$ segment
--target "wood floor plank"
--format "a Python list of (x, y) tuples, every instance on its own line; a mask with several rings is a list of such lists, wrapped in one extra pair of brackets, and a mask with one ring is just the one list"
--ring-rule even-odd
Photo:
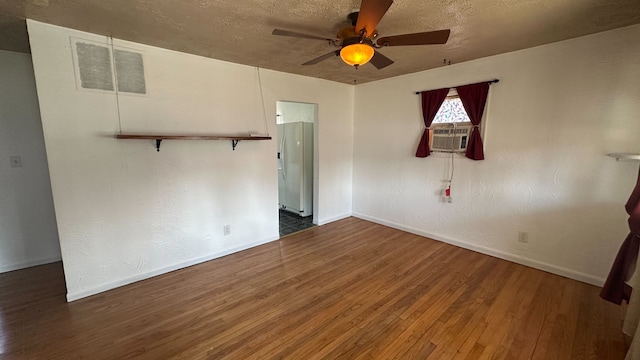
[(553, 298), (554, 291), (553, 286), (553, 282), (556, 278), (549, 274), (544, 274), (543, 278), (538, 287), (532, 300), (525, 318), (523, 322), (527, 326), (521, 326), (515, 334), (513, 341), (507, 354), (506, 359), (530, 359), (533, 355), (541, 335), (546, 320), (549, 321), (549, 317), (553, 317), (557, 310), (554, 305), (552, 309), (548, 309), (548, 302), (553, 301), (556, 305), (560, 300), (557, 298)]
[[(466, 266), (462, 268), (463, 270), (459, 271), (459, 280), (451, 285), (456, 290), (457, 294), (451, 297), (447, 297), (449, 305), (441, 308), (445, 310), (439, 314), (438, 320), (444, 324), (444, 328), (439, 331), (446, 331), (450, 326), (450, 320), (463, 303), (468, 297), (470, 284), (480, 280), (479, 279), (486, 273), (480, 269), (487, 268), (485, 261), (489, 259), (485, 257), (480, 261), (475, 262), (473, 266)], [(388, 332), (389, 336), (382, 337), (378, 337), (375, 342), (369, 342), (367, 352), (377, 354), (383, 358), (393, 358), (399, 349), (394, 349), (394, 338), (399, 338), (409, 325), (399, 326), (404, 324), (400, 322), (396, 328)], [(435, 341), (437, 333), (428, 341), (437, 346), (439, 342)]]
[[(357, 312), (363, 304), (349, 301), (353, 293), (358, 293), (365, 287), (374, 290), (378, 288), (371, 282), (381, 278), (384, 279), (387, 272), (386, 265), (392, 257), (397, 256), (399, 252), (410, 251), (411, 243), (399, 244), (394, 243), (392, 248), (387, 249), (382, 253), (376, 255), (376, 260), (374, 264), (364, 258), (359, 262), (356, 270), (348, 271), (341, 270), (341, 274), (330, 275), (327, 280), (323, 282), (323, 287), (318, 290), (327, 295), (327, 287), (332, 287), (334, 291), (328, 292), (336, 295), (322, 303), (323, 308), (315, 308), (313, 304), (305, 304), (297, 309), (297, 314), (289, 312), (289, 316), (296, 315), (291, 322), (282, 322), (280, 327), (275, 323), (273, 330), (277, 330), (278, 336), (274, 338), (271, 346), (259, 350), (255, 355), (265, 356), (264, 351), (274, 347), (286, 345), (287, 335), (296, 337), (304, 341), (305, 337), (299, 337), (301, 330), (297, 329), (299, 321), (304, 321), (311, 326), (307, 329), (314, 329), (316, 332), (335, 322), (334, 319), (339, 318), (343, 320)], [(252, 340), (241, 349), (245, 352), (250, 351), (251, 345), (256, 342)], [(396, 278), (391, 274), (387, 274), (389, 280)], [(310, 317), (309, 313), (320, 314), (316, 317)], [(332, 305), (336, 306), (331, 311), (326, 308)], [(343, 289), (350, 289), (348, 293), (344, 293)], [(287, 346), (295, 349), (300, 346)], [(289, 344), (296, 343), (289, 339)], [(286, 306), (291, 309), (290, 304)]]
[[(496, 359), (502, 357), (505, 342), (509, 342), (509, 335), (513, 330), (513, 325), (516, 312), (524, 308), (526, 303), (526, 297), (525, 286), (530, 282), (536, 280), (524, 267), (511, 264), (511, 275), (506, 279), (505, 284), (500, 290), (499, 294), (491, 305), (485, 316), (488, 325), (484, 332), (478, 340), (484, 350), (480, 357), (482, 359)], [(502, 319), (499, 323), (493, 319)]]
[[(550, 359), (550, 353), (549, 349), (553, 338), (553, 333), (560, 310), (558, 304), (560, 304), (562, 299), (562, 286), (563, 278), (549, 274), (548, 279), (541, 284), (541, 286), (546, 286), (539, 289), (538, 294), (546, 294), (543, 296), (537, 295), (540, 302), (544, 302), (544, 312), (541, 316), (541, 322), (542, 322), (538, 336), (531, 352), (531, 360), (537, 359), (541, 360), (546, 359)], [(526, 332), (524, 335), (527, 336)]]
[[(414, 285), (399, 294), (403, 295), (391, 298), (383, 305), (376, 309), (378, 315), (372, 314), (372, 321), (379, 321), (385, 319), (385, 315), (392, 315), (398, 318), (398, 321), (394, 322), (391, 327), (385, 329), (387, 334), (383, 337), (378, 336), (370, 331), (361, 332), (359, 339), (356, 343), (357, 347), (351, 347), (350, 351), (346, 353), (352, 356), (356, 353), (361, 352), (382, 356), (383, 351), (386, 347), (390, 346), (394, 339), (401, 337), (401, 333), (411, 330), (411, 325), (416, 324), (423, 324), (435, 321), (445, 308), (443, 307), (435, 314), (432, 313), (430, 319), (422, 318), (417, 322), (410, 320), (403, 320), (402, 314), (406, 312), (415, 302), (424, 302), (425, 297), (430, 297), (437, 293), (441, 293), (440, 289), (450, 293), (464, 291), (463, 287), (445, 281), (440, 282), (444, 277), (449, 269), (445, 267), (433, 266), (441, 270), (428, 277), (419, 276), (408, 280)], [(462, 265), (449, 257), (452, 265), (457, 266)], [(342, 342), (346, 344), (352, 342), (350, 338)], [(366, 329), (366, 321), (363, 325), (359, 325), (361, 328)], [(440, 287), (441, 283), (445, 287)]]
[[(501, 286), (495, 281), (496, 277), (492, 276), (485, 276), (484, 280), (478, 279), (478, 287), (470, 287), (468, 292), (455, 301), (462, 305), (454, 316), (451, 316), (441, 331), (433, 337), (431, 341), (437, 345), (445, 345), (439, 347), (430, 357), (434, 359), (451, 359), (455, 357), (468, 338), (473, 334), (479, 324), (486, 324), (485, 317), (486, 313), (497, 296)], [(497, 266), (493, 266), (487, 270), (497, 270)]]
[(482, 321), (477, 323), (473, 330), (465, 340), (463, 344), (458, 348), (457, 352), (452, 359), (457, 360), (464, 360), (469, 358), (473, 354), (475, 354), (473, 358), (477, 359), (484, 350), (484, 347), (479, 345), (477, 342), (480, 337), (484, 332), (488, 325), (487, 321)]
[(578, 314), (581, 284), (574, 281), (564, 281), (562, 288), (562, 297), (558, 309), (558, 314), (555, 323), (550, 344), (546, 354), (541, 354), (537, 356), (546, 359), (567, 359), (571, 358), (571, 351), (577, 330)]
[(282, 238), (277, 241), (70, 303), (65, 302), (64, 278), (60, 263), (0, 274), (0, 359), (356, 359), (623, 359), (626, 348), (620, 329), (620, 307), (599, 300), (598, 289), (592, 286), (355, 218), (349, 218)]
[[(347, 323), (339, 322), (329, 322), (327, 329), (330, 333), (341, 334), (334, 338), (328, 338), (316, 344), (316, 348), (301, 350), (302, 348), (292, 354), (293, 358), (308, 356), (312, 353), (324, 352), (329, 354), (350, 352), (354, 347), (359, 349), (362, 344), (385, 324), (395, 319), (397, 315), (391, 314), (389, 309), (401, 301), (403, 296), (412, 296), (407, 294), (409, 289), (415, 289), (414, 280), (429, 273), (426, 269), (439, 262), (444, 261), (445, 254), (437, 253), (440, 258), (428, 256), (415, 258), (398, 265), (394, 270), (393, 276), (383, 283), (376, 283), (372, 286), (366, 286), (376, 293), (362, 294), (358, 296), (360, 300), (358, 310), (342, 320), (351, 320)], [(340, 326), (341, 323), (348, 327)], [(376, 323), (378, 327), (374, 327)]]

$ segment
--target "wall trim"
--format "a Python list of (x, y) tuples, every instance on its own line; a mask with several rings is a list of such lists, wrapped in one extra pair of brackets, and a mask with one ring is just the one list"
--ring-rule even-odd
[(533, 268), (561, 276), (593, 285), (600, 287), (604, 284), (606, 279), (573, 270), (510, 253), (474, 244), (449, 237), (439, 234), (432, 233), (419, 229), (394, 222), (385, 220), (357, 212), (354, 212), (352, 216), (365, 220), (397, 229), (463, 248), (487, 255), (495, 257)]
[(196, 258), (183, 262), (153, 270), (115, 281), (106, 283), (92, 288), (80, 291), (67, 293), (67, 301), (70, 302), (77, 300), (120, 287), (170, 272), (199, 264), (222, 257), (254, 247), (262, 245), (279, 239), (279, 237), (269, 237), (269, 238), (229, 249), (201, 257)]
[(352, 216), (352, 214), (351, 212), (347, 212), (339, 215), (319, 220), (318, 221), (317, 225), (324, 225), (329, 223), (347, 218)]
[(25, 261), (13, 264), (8, 265), (0, 266), (0, 273), (3, 273), (26, 268), (31, 267), (62, 261), (61, 255), (56, 255), (58, 256)]

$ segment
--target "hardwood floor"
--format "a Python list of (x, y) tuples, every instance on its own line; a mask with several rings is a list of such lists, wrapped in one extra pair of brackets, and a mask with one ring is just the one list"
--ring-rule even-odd
[(625, 346), (620, 329), (621, 309), (600, 299), (596, 287), (354, 218), (350, 218), (286, 237), (278, 241), (71, 303), (66, 303), (61, 263), (57, 263), (0, 275), (0, 359), (395, 359), (624, 359)]

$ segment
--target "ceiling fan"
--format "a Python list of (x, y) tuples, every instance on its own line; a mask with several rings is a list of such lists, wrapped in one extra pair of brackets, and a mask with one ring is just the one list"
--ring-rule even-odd
[(271, 34), (276, 35), (327, 41), (332, 45), (339, 48), (307, 62), (301, 65), (314, 65), (333, 56), (340, 56), (344, 62), (356, 68), (370, 61), (379, 70), (394, 63), (393, 61), (376, 50), (382, 47), (391, 46), (446, 44), (450, 34), (450, 29), (383, 37), (379, 38), (376, 27), (391, 5), (394, 0), (362, 0), (359, 12), (353, 12), (347, 16), (352, 25), (341, 30), (335, 38), (328, 38), (279, 29), (274, 29)]

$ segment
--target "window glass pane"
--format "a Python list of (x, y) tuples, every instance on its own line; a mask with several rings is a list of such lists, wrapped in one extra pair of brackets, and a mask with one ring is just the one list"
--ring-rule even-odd
[(450, 98), (446, 99), (442, 105), (437, 113), (433, 122), (434, 124), (439, 123), (464, 122), (471, 122), (464, 108), (460, 98), (456, 97), (457, 98)]

